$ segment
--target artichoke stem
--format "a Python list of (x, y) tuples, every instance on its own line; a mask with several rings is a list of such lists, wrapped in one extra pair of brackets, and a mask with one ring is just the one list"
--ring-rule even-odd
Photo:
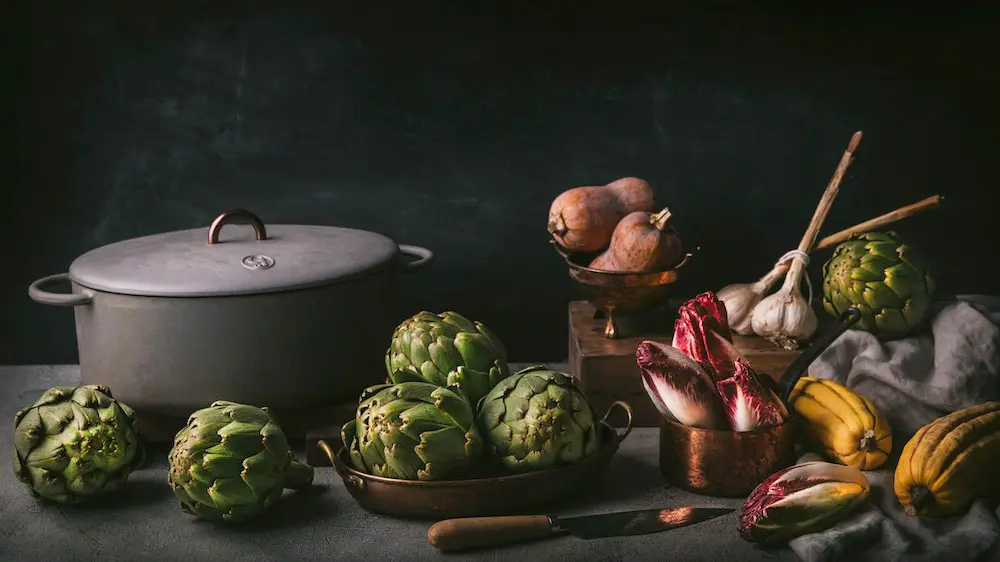
[(910, 493), (911, 498), (910, 503), (904, 506), (904, 512), (910, 516), (917, 516), (918, 512), (925, 506), (933, 501), (933, 496), (925, 486), (918, 485), (911, 488)]
[(859, 450), (865, 452), (873, 450), (875, 447), (875, 433), (873, 429), (868, 429), (864, 434), (860, 441), (859, 446)]
[(293, 458), (285, 472), (286, 481), (284, 487), (288, 489), (299, 489), (306, 488), (312, 485), (314, 474), (314, 468)]

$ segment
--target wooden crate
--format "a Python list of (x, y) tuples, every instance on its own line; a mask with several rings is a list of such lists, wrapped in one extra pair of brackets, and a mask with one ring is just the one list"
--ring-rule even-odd
[[(649, 340), (668, 343), (672, 341), (672, 317), (681, 303), (670, 303), (658, 322), (645, 321), (639, 329), (628, 326), (628, 319), (621, 319), (618, 324), (624, 337), (616, 339), (606, 338), (603, 334), (605, 322), (604, 318), (595, 318), (595, 308), (586, 301), (574, 301), (569, 304), (569, 360), (571, 373), (578, 380), (592, 405), (602, 415), (613, 401), (621, 399), (628, 402), (634, 410), (636, 427), (658, 426), (660, 417), (643, 388), (635, 358), (635, 349), (640, 341)], [(734, 335), (734, 344), (758, 371), (777, 378), (801, 352), (781, 349), (761, 338)]]

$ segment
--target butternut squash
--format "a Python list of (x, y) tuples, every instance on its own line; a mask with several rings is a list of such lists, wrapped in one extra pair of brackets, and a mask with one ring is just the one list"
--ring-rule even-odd
[(604, 186), (583, 186), (564, 191), (551, 203), (548, 220), (547, 230), (559, 244), (570, 251), (583, 252), (593, 252), (607, 247), (618, 222), (629, 213), (637, 211), (648, 211), (653, 208), (654, 198), (652, 190), (648, 183), (638, 178), (628, 177), (619, 179)]
[(668, 207), (655, 214), (640, 211), (631, 213), (622, 219), (616, 226), (612, 235), (609, 247), (589, 264), (590, 268), (610, 271), (639, 273), (655, 271), (672, 267), (681, 261), (683, 249), (678, 235), (670, 224), (671, 214)]
[(1000, 401), (993, 401), (962, 409), (934, 420), (917, 431), (904, 447), (894, 474), (894, 491), (905, 512), (912, 516), (944, 517), (958, 514), (968, 509), (974, 500), (984, 498), (1000, 498), (1000, 480), (997, 475), (1000, 452)]

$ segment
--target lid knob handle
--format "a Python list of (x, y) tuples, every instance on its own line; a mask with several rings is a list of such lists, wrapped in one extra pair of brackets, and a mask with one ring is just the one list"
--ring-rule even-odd
[(252, 212), (242, 209), (233, 209), (222, 213), (213, 221), (209, 229), (208, 240), (208, 244), (217, 244), (219, 241), (219, 235), (223, 226), (227, 224), (249, 224), (253, 227), (256, 236), (256, 240), (260, 241), (267, 238), (266, 229), (261, 219)]

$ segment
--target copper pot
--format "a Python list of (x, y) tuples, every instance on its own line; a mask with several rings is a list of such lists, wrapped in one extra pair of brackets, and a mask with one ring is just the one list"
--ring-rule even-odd
[[(798, 419), (792, 414), (785, 422), (779, 425), (746, 432), (705, 429), (683, 425), (668, 419), (663, 419), (660, 428), (660, 446), (659, 455), (661, 472), (671, 484), (683, 489), (707, 495), (727, 497), (747, 495), (770, 474), (792, 465), (797, 459), (795, 448)], [(776, 384), (775, 390), (786, 403), (791, 390), (813, 361), (843, 333), (860, 319), (860, 311), (850, 307), (839, 317), (839, 322), (826, 331), (789, 366)], [(771, 377), (762, 377), (767, 382)]]
[(660, 471), (672, 485), (706, 495), (723, 497), (746, 496), (760, 482), (769, 475), (795, 462), (796, 419), (792, 416), (783, 424), (748, 432), (694, 428), (663, 418), (660, 427)]

